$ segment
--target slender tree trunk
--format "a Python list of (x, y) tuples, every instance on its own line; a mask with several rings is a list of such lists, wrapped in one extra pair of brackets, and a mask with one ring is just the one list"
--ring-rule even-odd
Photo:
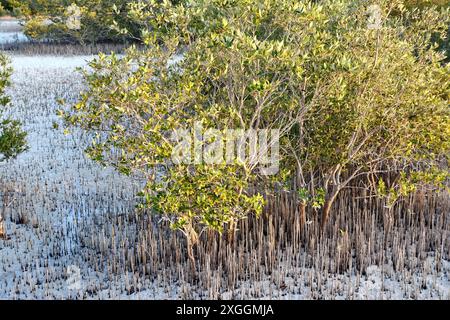
[(4, 222), (1, 216), (0, 217), (0, 239), (6, 239), (6, 233), (4, 225)]
[(320, 229), (321, 227), (321, 232), (324, 232), (327, 222), (328, 222), (332, 206), (340, 190), (339, 188), (335, 187), (330, 195), (326, 197), (325, 202), (322, 209), (321, 224)]
[(199, 238), (197, 233), (192, 226), (192, 225), (188, 224), (185, 228), (185, 233), (187, 240), (187, 252), (190, 263), (191, 269), (191, 274), (193, 279), (195, 279), (197, 274), (196, 262), (194, 254), (194, 246), (198, 244)]
[(235, 240), (235, 236), (237, 224), (236, 221), (232, 220), (229, 224), (229, 228), (227, 234), (227, 239), (229, 243), (229, 244), (233, 245)]
[(332, 201), (328, 200), (326, 200), (322, 209), (321, 224), (321, 229), (322, 233), (324, 231), (329, 218), (330, 210), (331, 212)]
[(193, 278), (195, 278), (196, 274), (197, 271), (195, 258), (194, 253), (194, 243), (189, 239), (188, 238), (187, 245), (187, 249), (188, 257), (189, 259)]

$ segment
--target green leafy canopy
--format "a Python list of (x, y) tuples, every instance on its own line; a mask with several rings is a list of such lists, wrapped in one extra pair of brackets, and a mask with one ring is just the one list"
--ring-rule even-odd
[[(68, 123), (98, 133), (88, 152), (92, 158), (126, 173), (140, 173), (146, 178), (147, 186), (142, 193), (144, 207), (151, 207), (171, 220), (173, 227), (193, 235), (209, 228), (221, 232), (227, 228), (233, 230), (236, 222), (250, 214), (260, 214), (264, 203), (262, 193), (278, 192), (280, 186), (296, 186), (301, 201), (317, 209), (324, 207), (325, 221), (331, 204), (342, 189), (359, 179), (372, 191), (380, 190), (378, 181), (387, 173), (397, 176), (384, 189), (401, 194), (414, 189), (405, 185), (435, 184), (440, 187), (448, 174), (448, 156), (450, 152), (449, 67), (436, 39), (445, 39), (449, 23), (448, 8), (408, 9), (402, 1), (379, 1), (380, 28), (368, 28), (368, 1), (348, 1), (203, 0), (174, 3), (167, 1), (130, 2), (128, 15), (141, 27), (141, 38), (146, 47), (143, 51), (131, 47), (124, 57), (102, 55), (90, 64), (92, 71), (84, 73), (88, 89), (77, 104), (63, 115)], [(208, 165), (175, 164), (169, 159), (174, 146), (167, 133), (180, 128), (192, 127), (197, 122), (221, 130), (228, 128), (280, 129), (280, 174), (271, 177), (263, 176), (248, 163)], [(182, 54), (182, 59), (174, 65), (173, 57)]]

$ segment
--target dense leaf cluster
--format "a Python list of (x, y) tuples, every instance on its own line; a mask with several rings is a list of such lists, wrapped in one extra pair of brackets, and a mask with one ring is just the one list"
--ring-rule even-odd
[[(340, 191), (358, 181), (358, 186), (388, 198), (389, 203), (423, 185), (444, 186), (448, 175), (448, 157), (450, 153), (449, 66), (444, 63), (446, 57), (437, 39), (445, 40), (449, 22), (448, 8), (427, 7), (420, 10), (409, 10), (402, 1), (379, 1), (378, 11), (381, 24), (375, 28), (369, 26), (367, 1), (213, 0), (201, 0), (184, 3), (137, 1), (128, 3), (128, 16), (141, 27), (141, 41), (147, 45), (145, 50), (130, 49), (124, 57), (102, 56), (90, 64), (91, 71), (84, 73), (88, 88), (77, 105), (63, 115), (68, 123), (97, 133), (89, 152), (92, 158), (126, 173), (138, 173), (145, 176), (148, 183), (142, 194), (144, 207), (151, 207), (172, 221), (172, 226), (183, 231), (194, 244), (201, 230), (233, 231), (236, 221), (252, 213), (260, 214), (264, 203), (262, 195), (285, 189), (298, 193), (300, 205), (322, 210), (322, 224), (326, 222), (333, 202)], [(191, 164), (172, 162), (171, 155), (176, 145), (168, 133), (181, 128), (193, 128), (198, 121), (207, 129), (280, 129), (280, 170), (276, 176), (265, 176), (251, 163), (244, 161), (211, 165), (203, 163)], [(180, 61), (173, 63), (174, 57), (182, 55)]]

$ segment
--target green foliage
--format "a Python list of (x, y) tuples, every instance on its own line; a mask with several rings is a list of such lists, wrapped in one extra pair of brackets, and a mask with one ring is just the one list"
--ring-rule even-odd
[(298, 196), (301, 203), (306, 204), (310, 199), (310, 197), (309, 190), (305, 188), (300, 188), (298, 191)]
[(6, 13), (12, 15), (16, 17), (21, 17), (24, 15), (30, 14), (31, 13), (30, 8), (31, 1), (11, 0), (0, 0), (0, 4), (4, 9), (6, 15)]
[(314, 209), (320, 209), (325, 203), (325, 199), (326, 193), (324, 189), (322, 188), (318, 188), (320, 189), (317, 189), (314, 197), (313, 197), (311, 202)]
[[(148, 184), (142, 194), (144, 207), (152, 207), (170, 219), (174, 228), (182, 229), (187, 234), (198, 233), (205, 228), (221, 232), (249, 214), (261, 212), (263, 201), (257, 190), (272, 190), (286, 182), (285, 173), (296, 173), (288, 178), (298, 180), (300, 200), (318, 209), (328, 209), (336, 194), (357, 177), (380, 176), (384, 171), (402, 177), (382, 190), (395, 190), (402, 196), (435, 178), (442, 180), (442, 175), (421, 176), (413, 172), (449, 169), (443, 160), (450, 155), (449, 66), (444, 64), (445, 55), (437, 50), (432, 37), (445, 38), (449, 20), (448, 11), (426, 8), (419, 12), (405, 9), (401, 2), (379, 1), (383, 24), (375, 30), (368, 27), (367, 2), (350, 0), (311, 2), (260, 0), (202, 0), (188, 3), (154, 2), (131, 2), (129, 14), (142, 29), (142, 41), (148, 46), (143, 52), (131, 48), (123, 58), (102, 55), (89, 65), (93, 71), (84, 73), (88, 88), (77, 105), (63, 115), (68, 123), (98, 133), (88, 152), (93, 159), (127, 174), (138, 173), (146, 177)], [(169, 158), (176, 145), (168, 138), (173, 130), (193, 127), (199, 120), (204, 126), (222, 130), (229, 128), (280, 128), (281, 171), (269, 180), (249, 162), (236, 162), (231, 165), (177, 164)], [(180, 52), (184, 57), (178, 64), (172, 64), (170, 60)]]
[(194, 222), (223, 233), (225, 225), (246, 217), (250, 213), (260, 214), (264, 201), (260, 195), (249, 196), (244, 193), (244, 189), (249, 187), (236, 171), (237, 167), (224, 165), (212, 167), (205, 165), (201, 165), (192, 170), (186, 166), (171, 168), (168, 175), (172, 180), (163, 187), (159, 185), (152, 185), (154, 195), (151, 200), (154, 209), (161, 213), (176, 213), (178, 217), (171, 222), (174, 229), (184, 229), (185, 225)]
[[(127, 14), (128, 1), (120, 0), (78, 0), (74, 1), (60, 0), (26, 0), (22, 1), (8, 0), (4, 0), (5, 4), (10, 11), (20, 18), (25, 20), (25, 34), (31, 38), (36, 40), (47, 39), (58, 41), (69, 42), (90, 43), (108, 41), (118, 41), (131, 40), (133, 32), (137, 32), (136, 26)], [(117, 26), (128, 31), (127, 37), (119, 33), (113, 27)]]
[[(11, 158), (15, 158), (18, 154), (26, 150), (26, 134), (21, 130), (19, 122), (8, 119), (0, 120), (0, 161), (6, 160)], [(5, 88), (9, 83), (9, 78), (11, 71), (10, 67), (8, 65), (8, 61), (5, 56), (0, 54), (0, 107), (6, 106), (9, 102), (9, 98), (5, 94)], [(0, 116), (2, 110), (0, 108)]]
[(7, 11), (6, 10), (0, 2), (0, 16), (3, 16), (7, 14)]
[(449, 3), (448, 0), (404, 0), (403, 2), (405, 6), (409, 9), (413, 9), (418, 8), (416, 9), (421, 9), (432, 6), (444, 7), (448, 7)]

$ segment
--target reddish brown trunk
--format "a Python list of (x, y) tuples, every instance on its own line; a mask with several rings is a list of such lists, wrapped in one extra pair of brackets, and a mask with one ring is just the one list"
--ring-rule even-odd
[(329, 218), (329, 216), (331, 209), (332, 204), (332, 200), (326, 200), (322, 209), (321, 225), (321, 229), (322, 233), (324, 231)]
[(342, 187), (335, 186), (330, 194), (325, 198), (325, 202), (322, 209), (321, 226), (321, 232), (324, 232), (327, 223), (329, 218), (331, 209), (334, 202), (338, 194), (342, 188)]
[(4, 222), (3, 222), (0, 217), (0, 239), (6, 239), (6, 234), (4, 226)]

